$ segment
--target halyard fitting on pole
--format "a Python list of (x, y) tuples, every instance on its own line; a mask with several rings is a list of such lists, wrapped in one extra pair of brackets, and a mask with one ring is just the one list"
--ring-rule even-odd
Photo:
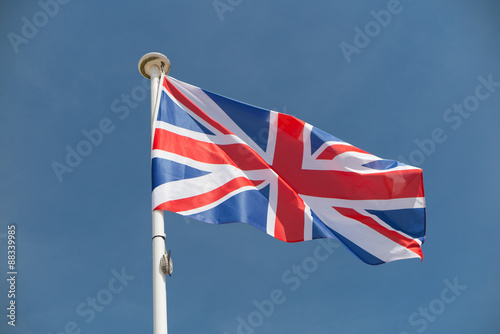
[(172, 275), (173, 271), (173, 263), (171, 257), (171, 250), (169, 250), (168, 253), (163, 254), (163, 255), (160, 261), (160, 266), (162, 270), (165, 275), (167, 274), (170, 276)]

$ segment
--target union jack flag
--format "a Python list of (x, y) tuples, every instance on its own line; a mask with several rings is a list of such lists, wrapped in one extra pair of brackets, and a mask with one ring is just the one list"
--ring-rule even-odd
[(239, 222), (247, 223), (278, 239), (288, 242), (297, 242), (319, 238), (332, 238), (340, 240), (348, 249), (366, 263), (377, 264), (408, 258), (423, 258), (421, 247), (425, 237), (425, 200), (423, 187), (422, 170), (393, 160), (382, 159), (353, 146), (293, 116), (245, 104), (210, 92), (162, 74), (153, 123), (152, 150), (152, 191), (153, 210), (166, 210), (212, 224)]

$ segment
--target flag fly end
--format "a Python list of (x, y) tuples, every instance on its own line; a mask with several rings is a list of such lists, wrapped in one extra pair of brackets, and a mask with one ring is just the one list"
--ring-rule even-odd
[(164, 55), (160, 53), (156, 52), (151, 52), (142, 56), (138, 64), (138, 68), (141, 74), (147, 79), (151, 79), (151, 68), (156, 65), (166, 75), (169, 73), (171, 66), (169, 59)]

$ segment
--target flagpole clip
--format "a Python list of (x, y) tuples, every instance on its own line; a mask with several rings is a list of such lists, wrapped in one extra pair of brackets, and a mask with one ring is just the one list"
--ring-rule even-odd
[(162, 272), (166, 275), (167, 273), (170, 277), (172, 275), (173, 271), (173, 265), (171, 257), (171, 250), (169, 250), (168, 253), (163, 254), (160, 261), (160, 266), (162, 270)]
[(156, 52), (151, 52), (142, 56), (138, 64), (138, 68), (141, 74), (147, 79), (151, 79), (151, 68), (154, 66), (158, 67), (166, 76), (169, 73), (171, 66), (169, 59), (164, 55), (160, 53)]

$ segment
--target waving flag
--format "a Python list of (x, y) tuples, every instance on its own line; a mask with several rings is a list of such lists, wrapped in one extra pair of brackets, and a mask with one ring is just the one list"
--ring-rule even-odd
[(320, 238), (333, 238), (339, 240), (360, 259), (369, 264), (379, 264), (400, 259), (423, 258), (421, 248), (425, 235), (425, 202), (421, 169), (403, 164), (397, 161), (382, 159), (353, 146), (295, 117), (242, 103), (207, 91), (167, 76), (162, 75), (153, 126), (152, 151), (153, 210), (167, 210), (202, 221), (215, 224), (238, 222), (250, 224), (274, 237), (287, 242), (296, 242)]

